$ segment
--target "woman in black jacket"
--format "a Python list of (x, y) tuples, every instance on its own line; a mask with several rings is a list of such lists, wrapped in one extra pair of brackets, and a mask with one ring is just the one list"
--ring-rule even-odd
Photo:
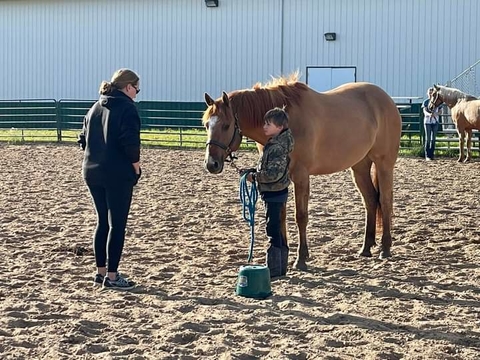
[(118, 267), (123, 249), (127, 219), (131, 204), (133, 189), (141, 175), (140, 162), (140, 119), (134, 101), (139, 91), (139, 77), (132, 71), (128, 69), (120, 69), (114, 73), (110, 82), (103, 81), (99, 88), (100, 98), (88, 112), (84, 120), (83, 128), (78, 141), (85, 151), (82, 173), (93, 200), (97, 215), (97, 225), (95, 230), (93, 244), (97, 269), (97, 274), (94, 280), (94, 285), (100, 285), (106, 288), (129, 290), (136, 285), (118, 273)]

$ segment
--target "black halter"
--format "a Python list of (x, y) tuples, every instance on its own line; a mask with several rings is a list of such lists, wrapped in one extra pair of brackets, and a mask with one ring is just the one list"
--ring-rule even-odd
[(222, 143), (212, 139), (206, 142), (206, 146), (213, 145), (217, 146), (224, 150), (225, 151), (227, 156), (225, 160), (227, 162), (233, 161), (233, 160), (238, 158), (235, 156), (231, 147), (234, 142), (237, 135), (240, 136), (240, 141), (242, 137), (242, 135), (241, 130), (238, 125), (238, 119), (237, 114), (234, 115), (235, 121), (234, 130), (231, 141), (230, 142), (227, 146)]

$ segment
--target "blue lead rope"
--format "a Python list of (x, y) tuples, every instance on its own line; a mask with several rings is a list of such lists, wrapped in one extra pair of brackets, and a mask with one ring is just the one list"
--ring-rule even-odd
[(248, 222), (250, 226), (250, 245), (248, 258), (247, 262), (250, 263), (252, 259), (253, 255), (254, 241), (254, 228), (255, 220), (254, 220), (256, 204), (258, 196), (256, 182), (250, 183), (246, 180), (249, 172), (247, 172), (241, 176), (240, 181), (240, 191), (239, 195), (243, 206), (243, 216), (244, 220)]

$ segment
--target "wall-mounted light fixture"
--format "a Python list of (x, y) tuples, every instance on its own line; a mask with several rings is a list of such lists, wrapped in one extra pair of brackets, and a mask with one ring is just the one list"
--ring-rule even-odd
[(205, 0), (205, 5), (208, 7), (218, 7), (219, 5), (219, 1), (217, 0)]
[(335, 41), (336, 39), (336, 33), (334, 32), (328, 32), (324, 34), (325, 40), (328, 41)]

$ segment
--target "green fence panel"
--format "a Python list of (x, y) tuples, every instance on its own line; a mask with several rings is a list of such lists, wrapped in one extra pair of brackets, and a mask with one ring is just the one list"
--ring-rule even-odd
[[(141, 101), (136, 104), (142, 123), (142, 129), (157, 129), (177, 127), (196, 127), (201, 126), (201, 118), (206, 107), (205, 103), (189, 102), (171, 102), (149, 101)], [(57, 107), (58, 107), (59, 125), (62, 130), (70, 130), (81, 129), (84, 116), (95, 102), (94, 100), (59, 100)]]
[(142, 129), (159, 129), (181, 127), (197, 127), (201, 126), (201, 119), (206, 108), (206, 104), (199, 102), (173, 102), (151, 101), (140, 101), (137, 106), (142, 122)]
[(421, 128), (420, 126), (422, 114), (421, 108), (421, 104), (415, 103), (410, 104), (410, 103), (404, 104), (397, 104), (400, 114), (402, 118), (402, 133), (413, 133), (420, 134)]
[[(37, 129), (53, 129), (58, 131), (58, 141), (62, 140), (62, 130), (80, 130), (82, 126), (85, 115), (96, 100), (74, 100), (64, 99), (57, 101), (49, 99), (35, 99), (31, 100), (6, 100), (0, 101), (0, 128)], [(200, 102), (143, 101), (136, 103), (142, 123), (142, 130), (162, 130), (170, 128), (197, 128), (202, 126), (201, 119), (206, 108), (206, 103)], [(396, 103), (402, 118), (402, 134), (410, 137), (423, 134), (421, 103)]]
[(37, 129), (55, 129), (57, 124), (56, 109), (56, 101), (49, 99), (35, 99), (33, 100), (0, 100), (0, 128)]
[(203, 112), (207, 107), (204, 102), (185, 102), (155, 101), (139, 101), (138, 104), (140, 109), (143, 108), (159, 110), (181, 110), (198, 111)]
[(86, 114), (90, 108), (95, 102), (95, 100), (62, 100), (64, 99), (58, 101), (57, 106), (58, 115), (59, 119), (59, 126), (61, 130), (80, 130), (83, 124), (83, 120)]

